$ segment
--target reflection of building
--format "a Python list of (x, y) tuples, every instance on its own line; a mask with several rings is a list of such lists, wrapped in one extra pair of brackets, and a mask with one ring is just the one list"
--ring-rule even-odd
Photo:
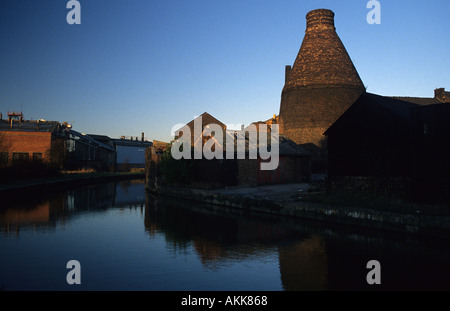
[(19, 234), (22, 228), (31, 228), (35, 230), (44, 227), (51, 227), (55, 225), (55, 215), (63, 215), (64, 211), (65, 197), (59, 194), (56, 194), (52, 197), (44, 200), (38, 195), (42, 193), (33, 193), (35, 194), (28, 197), (22, 197), (19, 199), (15, 196), (11, 194), (5, 194), (2, 198), (3, 207), (0, 211), (0, 231), (10, 234)]
[(279, 261), (282, 284), (285, 290), (296, 291), (301, 291), (305, 290), (310, 291), (323, 290), (327, 290), (328, 283), (327, 266), (327, 255), (325, 241), (323, 237), (317, 236), (312, 236), (294, 245), (284, 246), (279, 247)]
[[(292, 230), (284, 224), (273, 222), (265, 222), (258, 219), (251, 219), (228, 213), (220, 208), (216, 210), (195, 203), (164, 198), (147, 196), (145, 220), (146, 229), (153, 234), (159, 232), (164, 232), (167, 243), (175, 247), (192, 245), (196, 252), (203, 266), (213, 269), (220, 268), (231, 262), (253, 261), (253, 259), (270, 258), (275, 260), (277, 254), (282, 285), (285, 290), (328, 290), (328, 264), (325, 238), (321, 236), (305, 234)], [(292, 239), (295, 243), (285, 242)]]
[(3, 207), (0, 211), (0, 232), (10, 232), (18, 234), (21, 228), (29, 227), (34, 228), (41, 226), (50, 227), (54, 227), (59, 221), (63, 224), (73, 217), (82, 213), (97, 212), (104, 212), (111, 208), (138, 207), (143, 208), (146, 200), (143, 180), (129, 180), (121, 182), (99, 183), (79, 188), (75, 187), (69, 190), (64, 190), (58, 191), (52, 190), (50, 194), (40, 189), (28, 197), (17, 199), (16, 196), (6, 193), (2, 198)]
[(131, 206), (135, 205), (144, 206), (146, 199), (144, 185), (145, 187), (144, 180), (134, 180), (124, 181), (116, 184), (115, 197), (114, 206)]
[(33, 208), (30, 208), (26, 210), (18, 208), (11, 209), (7, 209), (5, 212), (1, 214), (1, 222), (4, 224), (12, 224), (16, 225), (23, 224), (30, 224), (48, 223), (50, 218), (50, 202), (47, 202), (37, 205)]

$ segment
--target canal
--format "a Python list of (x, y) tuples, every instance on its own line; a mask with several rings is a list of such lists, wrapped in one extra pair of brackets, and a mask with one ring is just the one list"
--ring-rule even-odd
[[(449, 290), (450, 264), (449, 241), (376, 231), (368, 231), (347, 227), (246, 213), (202, 205), (189, 202), (146, 195), (143, 180), (127, 180), (127, 181), (87, 184), (46, 191), (14, 193), (0, 208), (0, 290), (71, 290), (208, 291), (368, 290)], [(78, 273), (81, 284), (68, 284), (67, 279), (68, 273)], [(368, 285), (367, 274), (380, 276), (381, 284)], [(375, 271), (366, 266), (371, 259), (380, 262), (380, 269)], [(80, 262), (79, 271), (66, 266), (71, 259)]]

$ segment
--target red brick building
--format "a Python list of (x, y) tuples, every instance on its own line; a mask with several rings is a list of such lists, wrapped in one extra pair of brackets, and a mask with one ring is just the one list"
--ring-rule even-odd
[(8, 113), (8, 120), (0, 119), (0, 151), (1, 165), (5, 166), (9, 166), (19, 161), (30, 160), (39, 160), (48, 163), (52, 163), (62, 166), (65, 158), (65, 147), (64, 130), (65, 126), (59, 122), (38, 120), (35, 121), (23, 120), (23, 113)]
[[(173, 139), (177, 140), (184, 135), (183, 129), (189, 130), (191, 136), (190, 141), (192, 145), (195, 145), (201, 141), (202, 147), (206, 141), (211, 137), (209, 136), (205, 136), (204, 133), (211, 123), (212, 124), (217, 125), (221, 127), (224, 133), (225, 133), (227, 129), (226, 125), (205, 111), (204, 113), (197, 117), (193, 120), (188, 123), (184, 126), (177, 130), (177, 132)], [(198, 122), (198, 128), (196, 132), (195, 126)]]

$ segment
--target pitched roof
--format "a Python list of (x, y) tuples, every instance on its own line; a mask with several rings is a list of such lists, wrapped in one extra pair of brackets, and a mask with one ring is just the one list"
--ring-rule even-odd
[(226, 125), (208, 113), (206, 111), (199, 116), (195, 118), (187, 124), (188, 126), (193, 128), (193, 125), (196, 120), (199, 120), (200, 116), (202, 119), (202, 125), (215, 124), (219, 125), (219, 126), (223, 127)]
[[(194, 126), (195, 122), (199, 122), (201, 117), (201, 126), (203, 130), (207, 125), (212, 124), (216, 124), (220, 126), (224, 129), (226, 129), (226, 125), (208, 113), (204, 111), (201, 115), (196, 117), (185, 125), (184, 125), (175, 131), (175, 133), (182, 131), (186, 126), (190, 129), (192, 138), (194, 134)], [(177, 135), (175, 135), (175, 138), (177, 138)]]
[[(278, 143), (279, 153), (280, 156), (310, 156), (310, 153), (290, 139), (282, 134), (279, 134), (279, 136), (274, 138), (277, 143)], [(245, 151), (249, 152), (256, 149), (257, 152), (260, 147), (259, 138), (257, 144), (250, 144), (249, 141), (250, 141), (249, 132), (245, 130), (243, 131), (239, 131), (227, 130), (225, 134), (224, 141), (226, 142), (232, 140), (234, 144), (234, 151), (237, 152), (239, 147), (237, 145), (239, 140), (243, 140), (246, 142), (245, 147)], [(271, 148), (272, 137), (268, 132), (267, 148)], [(226, 144), (222, 149), (226, 150)], [(218, 143), (217, 141), (214, 142)], [(258, 135), (255, 136), (258, 137)]]
[(406, 119), (410, 119), (410, 109), (418, 106), (418, 104), (412, 102), (401, 100), (397, 98), (388, 97), (374, 94), (370, 93), (363, 93), (357, 101), (369, 101), (385, 108), (391, 111), (401, 118)]
[(86, 134), (96, 140), (103, 142), (110, 142), (111, 140), (111, 138), (110, 137), (105, 135), (91, 134)]
[(324, 135), (328, 135), (329, 132), (336, 128), (347, 118), (348, 114), (353, 112), (356, 107), (374, 107), (379, 110), (387, 111), (400, 118), (407, 121), (411, 120), (411, 112), (413, 108), (420, 107), (420, 105), (390, 97), (364, 92), (352, 106), (342, 115), (325, 131)]

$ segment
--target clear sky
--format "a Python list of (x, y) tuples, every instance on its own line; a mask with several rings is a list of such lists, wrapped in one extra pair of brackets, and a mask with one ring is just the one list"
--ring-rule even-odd
[(369, 11), (366, 0), (116, 0), (81, 0), (81, 25), (69, 25), (66, 20), (68, 0), (0, 0), (0, 110), (5, 118), (7, 111), (23, 111), (26, 119), (42, 119), (73, 123), (74, 129), (84, 133), (107, 135), (114, 138), (122, 136), (140, 136), (142, 131), (149, 140), (171, 140), (171, 128), (177, 123), (186, 123), (206, 111), (226, 124), (248, 124), (255, 121), (268, 119), (279, 112), (281, 91), (284, 84), (284, 65), (292, 65), (300, 47), (306, 26), (305, 15), (312, 9), (325, 8), (335, 11), (336, 30), (369, 92), (391, 96), (433, 97), (435, 88), (444, 87), (450, 91), (450, 17), (450, 0), (381, 0), (381, 25), (369, 25), (365, 19)]

